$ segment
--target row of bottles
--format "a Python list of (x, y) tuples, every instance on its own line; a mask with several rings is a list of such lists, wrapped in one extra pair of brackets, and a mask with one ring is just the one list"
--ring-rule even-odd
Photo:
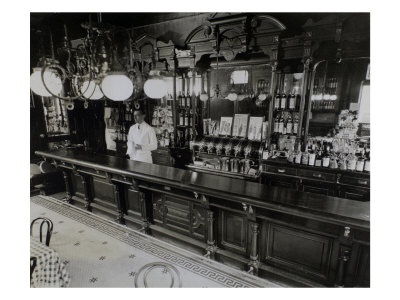
[(366, 145), (357, 147), (347, 153), (342, 153), (334, 152), (333, 147), (331, 142), (319, 141), (312, 141), (307, 144), (304, 151), (301, 151), (301, 143), (297, 142), (288, 152), (288, 161), (292, 163), (312, 166), (330, 168), (363, 172), (363, 171), (370, 172), (370, 151), (369, 146)]
[(275, 118), (274, 119), (274, 123), (273, 132), (275, 133), (293, 135), (291, 134), (297, 135), (299, 125), (299, 121), (298, 114), (286, 113), (286, 114), (282, 112), (278, 114), (277, 114)]
[(186, 128), (182, 130), (177, 130), (177, 145), (175, 146), (182, 148), (189, 148), (190, 146), (190, 142), (193, 141), (194, 137), (194, 133), (192, 128), (186, 127), (188, 128)]
[(313, 111), (316, 110), (333, 110), (335, 109), (335, 105), (336, 101), (334, 100), (323, 100), (319, 101), (313, 101), (311, 102), (312, 106), (311, 108)]
[(179, 111), (178, 125), (183, 126), (192, 126), (193, 118), (193, 114), (191, 110), (190, 109), (187, 109)]
[(163, 130), (160, 135), (159, 133), (157, 136), (158, 144), (161, 147), (172, 147), (172, 149), (175, 145), (175, 143), (174, 132), (170, 132), (167, 130)]
[(115, 130), (115, 134), (116, 140), (121, 141), (127, 141), (127, 136), (129, 129), (129, 125), (125, 123), (120, 124), (116, 125)]
[(178, 97), (178, 104), (181, 109), (184, 108), (190, 108), (192, 106), (191, 103), (191, 97), (189, 93), (189, 91), (187, 91), (186, 96), (184, 92), (180, 91)]
[(274, 103), (274, 110), (287, 110), (285, 109), (292, 110), (299, 110), (300, 104), (300, 95), (295, 94), (293, 90), (288, 96), (284, 92), (275, 94)]
[(325, 84), (319, 82), (323, 81), (323, 78), (321, 78), (315, 79), (315, 82), (313, 88), (313, 94), (311, 98), (312, 101), (330, 100), (334, 101), (337, 100), (337, 90), (338, 82), (337, 78), (333, 77), (329, 78), (327, 78)]

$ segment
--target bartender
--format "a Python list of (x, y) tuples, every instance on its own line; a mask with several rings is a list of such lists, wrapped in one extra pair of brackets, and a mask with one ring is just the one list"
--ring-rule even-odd
[(151, 126), (144, 121), (145, 115), (144, 110), (134, 110), (134, 119), (136, 123), (130, 127), (127, 140), (127, 155), (129, 155), (130, 159), (133, 160), (151, 163), (153, 162), (151, 152), (152, 151), (157, 149), (157, 141), (155, 131)]

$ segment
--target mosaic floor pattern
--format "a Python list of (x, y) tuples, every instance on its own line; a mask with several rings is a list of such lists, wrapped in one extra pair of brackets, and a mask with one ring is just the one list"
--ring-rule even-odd
[(50, 247), (57, 251), (63, 262), (67, 265), (67, 269), (71, 276), (71, 282), (70, 287), (279, 287), (278, 284), (256, 277), (205, 258), (110, 221), (80, 209), (49, 196), (33, 196), (31, 200), (31, 220), (40, 216), (49, 218), (53, 221), (54, 227)]

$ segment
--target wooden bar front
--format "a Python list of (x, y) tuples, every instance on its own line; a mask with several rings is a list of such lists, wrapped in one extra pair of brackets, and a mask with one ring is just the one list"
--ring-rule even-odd
[(369, 203), (270, 186), (248, 181), (128, 160), (111, 156), (95, 154), (78, 150), (60, 150), (56, 151), (36, 151), (37, 155), (54, 164), (63, 171), (69, 202), (92, 212), (111, 217), (115, 221), (137, 229), (159, 238), (174, 241), (181, 246), (211, 258), (268, 279), (276, 280), (297, 286), (369, 286), (370, 250), (369, 216), (371, 211)]

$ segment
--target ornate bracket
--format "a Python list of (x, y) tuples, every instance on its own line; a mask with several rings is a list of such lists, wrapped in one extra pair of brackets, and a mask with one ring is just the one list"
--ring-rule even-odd
[(165, 216), (168, 212), (168, 208), (164, 205), (163, 199), (159, 199), (153, 204), (153, 208), (155, 213), (158, 217), (159, 219), (164, 220)]

